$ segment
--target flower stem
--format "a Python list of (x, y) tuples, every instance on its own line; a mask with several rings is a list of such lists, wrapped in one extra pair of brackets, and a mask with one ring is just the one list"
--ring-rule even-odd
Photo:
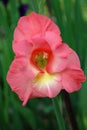
[(62, 91), (62, 95), (65, 105), (66, 109), (68, 113), (71, 126), (72, 130), (79, 130), (77, 123), (77, 120), (76, 120), (74, 112), (72, 106), (69, 95), (66, 91)]
[(52, 100), (54, 108), (55, 114), (56, 116), (59, 129), (60, 130), (66, 130), (64, 121), (62, 116), (58, 102), (58, 97), (54, 98)]

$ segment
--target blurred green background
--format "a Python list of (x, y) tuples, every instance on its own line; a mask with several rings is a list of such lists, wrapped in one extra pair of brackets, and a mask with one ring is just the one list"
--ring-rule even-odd
[[(6, 81), (6, 75), (10, 65), (14, 57), (14, 54), (12, 50), (12, 46), (13, 32), (15, 27), (16, 27), (18, 20), (20, 16), (27, 15), (32, 11), (43, 14), (51, 18), (59, 26), (64, 43), (65, 42), (72, 48), (77, 52), (80, 58), (82, 69), (84, 70), (86, 77), (87, 75), (87, 22), (87, 0), (0, 0), (0, 130), (54, 130), (58, 130), (58, 127), (51, 99), (47, 98), (42, 98), (30, 99), (26, 107), (23, 107), (21, 101), (19, 100), (17, 95), (13, 92), (11, 90)], [(73, 110), (77, 121), (79, 130), (87, 130), (87, 80), (83, 85), (83, 86), (80, 91), (70, 94), (70, 98), (72, 103)], [(62, 109), (61, 111), (64, 117), (67, 130), (72, 130), (72, 129), (69, 124), (68, 118), (68, 114), (63, 106), (63, 103), (61, 99), (61, 93), (59, 97), (59, 102), (60, 106)]]

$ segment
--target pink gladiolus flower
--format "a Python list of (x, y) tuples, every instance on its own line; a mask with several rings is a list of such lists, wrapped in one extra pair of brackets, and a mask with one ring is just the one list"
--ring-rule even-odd
[(79, 90), (81, 86), (81, 83), (85, 81), (85, 77), (83, 72), (80, 66), (80, 62), (78, 57), (76, 53), (66, 44), (62, 43), (62, 39), (60, 35), (60, 31), (58, 27), (48, 18), (44, 16), (33, 12), (28, 16), (21, 17), (16, 28), (14, 33), (13, 48), (14, 51), (16, 56), (15, 56), (14, 60), (11, 65), (7, 75), (7, 80), (12, 90), (18, 94), (19, 98), (23, 101), (23, 105), (27, 105), (26, 104), (29, 98), (40, 97), (48, 97), (52, 98), (58, 95), (61, 90), (64, 89), (69, 93), (75, 91)]

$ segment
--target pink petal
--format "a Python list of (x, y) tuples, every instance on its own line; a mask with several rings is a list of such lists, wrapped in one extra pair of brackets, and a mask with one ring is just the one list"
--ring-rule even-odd
[(51, 63), (50, 61), (50, 65), (49, 63), (47, 67), (48, 72), (52, 73), (59, 72), (60, 72), (67, 68), (68, 64), (68, 59), (70, 52), (71, 52), (69, 47), (67, 46), (69, 45), (63, 44), (62, 44), (59, 46), (54, 50), (53, 51), (53, 58)]
[(48, 50), (52, 49), (51, 48), (47, 41), (44, 39), (43, 35), (36, 35), (36, 36), (32, 38), (32, 43), (34, 47), (34, 49), (41, 48), (45, 50), (47, 49)]
[(76, 52), (71, 49), (71, 52), (68, 58), (68, 67), (72, 69), (76, 69), (80, 68), (80, 61), (76, 53)]
[(40, 22), (38, 18), (37, 13), (36, 15), (33, 13), (32, 12), (29, 16), (25, 16), (21, 17), (18, 23), (18, 29), (19, 27), (22, 31), (23, 29), (23, 31), (25, 35), (28, 34), (29, 36), (30, 37), (31, 37), (36, 34), (41, 32), (41, 27)]
[(58, 35), (60, 35), (60, 31), (57, 25), (49, 18), (45, 16), (38, 14), (38, 16), (37, 14), (33, 13), (36, 15), (37, 15), (38, 19), (40, 20), (40, 22), (41, 26), (44, 31), (51, 31), (57, 34)]
[(53, 61), (49, 63), (51, 64), (48, 64), (47, 69), (47, 71), (51, 73), (55, 73), (63, 71), (67, 66), (68, 59), (66, 58), (61, 58), (57, 56), (59, 55), (57, 55), (53, 57)]
[(23, 30), (21, 30), (18, 26), (15, 28), (14, 35), (14, 40), (19, 41), (21, 41), (25, 39), (25, 36)]
[(79, 69), (69, 69), (67, 70), (67, 74), (71, 76), (69, 77), (71, 77), (77, 81), (80, 82), (84, 82), (86, 80), (86, 76), (85, 78), (84, 73), (81, 68), (77, 68)]
[(20, 58), (15, 58), (13, 62), (12, 63), (7, 75), (7, 80), (9, 84), (10, 85), (12, 90), (18, 94), (19, 98), (23, 101), (24, 101), (23, 105), (25, 105), (29, 97), (30, 99), (32, 92), (31, 82), (32, 78), (36, 75), (33, 71), (33, 69), (31, 65), (29, 65), (28, 60), (25, 60), (27, 59), (22, 57)]
[(48, 30), (45, 34), (45, 40), (47, 41), (53, 51), (57, 46), (58, 46), (62, 44), (62, 40), (61, 36), (53, 32), (49, 31)]
[(13, 49), (17, 56), (18, 55), (23, 55), (21, 56), (25, 55), (26, 55), (26, 56), (30, 54), (33, 47), (32, 43), (25, 40), (19, 42), (17, 41), (13, 41)]
[(37, 14), (33, 12), (28, 16), (25, 16), (21, 17), (18, 23), (18, 25), (15, 31), (14, 32), (14, 40), (16, 40), (21, 41), (21, 37), (22, 39), (26, 38), (24, 39), (29, 39), (33, 36), (37, 34), (39, 34), (43, 33), (47, 31), (52, 31), (58, 35), (60, 35), (60, 31), (58, 27), (57, 27), (55, 23), (45, 16), (38, 14)]
[(62, 75), (62, 81), (63, 87), (67, 92), (71, 92), (79, 90), (81, 87), (81, 83), (85, 81), (86, 79), (82, 70), (81, 69), (77, 70), (70, 70), (68, 69), (64, 71)]
[(67, 75), (66, 74), (63, 78), (62, 84), (63, 82), (63, 87), (66, 91), (70, 93), (78, 90), (81, 88), (81, 83), (77, 83), (74, 79)]
[(71, 52), (71, 48), (66, 44), (62, 43), (64, 44), (61, 44), (61, 45), (57, 47), (55, 51), (56, 51), (57, 54), (58, 52), (59, 57), (64, 57), (62, 58), (67, 57), (68, 57)]

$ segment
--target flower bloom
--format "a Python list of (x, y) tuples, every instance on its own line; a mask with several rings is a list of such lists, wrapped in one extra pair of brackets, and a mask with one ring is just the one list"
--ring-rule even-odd
[(70, 93), (71, 92), (79, 90), (81, 86), (81, 83), (85, 81), (85, 77), (83, 72), (80, 66), (80, 62), (78, 57), (76, 53), (66, 44), (62, 42), (62, 39), (60, 35), (60, 31), (58, 27), (48, 18), (42, 15), (32, 12), (29, 16), (25, 16), (21, 17), (16, 28), (14, 32), (13, 49), (16, 55), (11, 65), (7, 75), (7, 80), (12, 90), (18, 94), (19, 98), (23, 101), (23, 105), (27, 105), (26, 104), (29, 98), (40, 97), (48, 97), (52, 98), (56, 96), (63, 89)]

